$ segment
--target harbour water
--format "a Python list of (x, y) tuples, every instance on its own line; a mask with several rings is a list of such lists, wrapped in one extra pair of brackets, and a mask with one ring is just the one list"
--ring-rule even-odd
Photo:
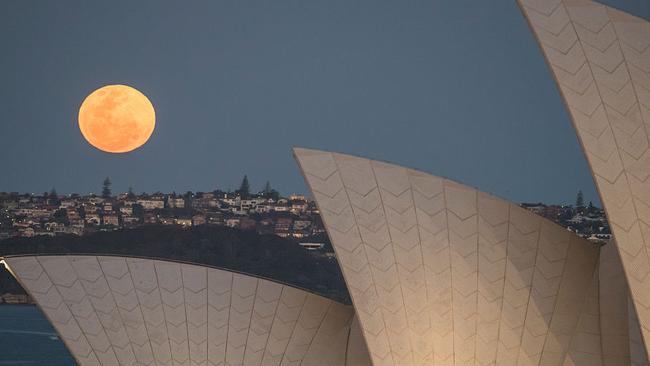
[(0, 305), (0, 366), (11, 365), (77, 366), (76, 364), (48, 321), (36, 306), (28, 305)]

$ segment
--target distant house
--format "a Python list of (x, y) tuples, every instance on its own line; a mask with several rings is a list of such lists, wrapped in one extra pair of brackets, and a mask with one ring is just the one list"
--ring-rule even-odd
[(61, 200), (59, 207), (62, 208), (74, 207), (77, 205), (77, 201), (72, 199)]
[(185, 206), (185, 202), (184, 198), (180, 197), (176, 197), (170, 196), (167, 199), (167, 204), (169, 208), (184, 208)]
[(277, 205), (273, 206), (273, 211), (280, 212), (287, 212), (291, 209), (289, 207), (285, 202), (284, 204), (278, 203)]
[(102, 217), (102, 224), (108, 226), (119, 226), (119, 220), (117, 215), (113, 214), (107, 214)]
[(99, 215), (94, 213), (87, 213), (85, 216), (85, 222), (89, 224), (93, 224), (98, 225), (100, 224), (101, 220)]
[(124, 206), (134, 206), (132, 205), (137, 204), (137, 200), (133, 199), (124, 199), (123, 202)]
[(137, 225), (138, 225), (140, 220), (137, 217), (129, 215), (123, 215), (122, 219), (124, 227), (133, 227)]
[(164, 201), (165, 196), (164, 194), (160, 192), (158, 192), (151, 194), (149, 197), (150, 199), (158, 201)]
[(92, 203), (96, 205), (101, 203), (104, 202), (104, 198), (95, 196), (89, 196), (87, 200)]
[(254, 211), (257, 213), (267, 213), (271, 211), (272, 210), (272, 206), (271, 205), (267, 205), (262, 204), (255, 206), (255, 207)]
[(196, 197), (192, 201), (192, 207), (198, 209), (203, 209), (203, 210), (215, 208), (219, 206), (219, 200), (215, 197), (213, 193), (198, 193)]
[(231, 207), (231, 213), (238, 216), (245, 216), (249, 213), (247, 209), (243, 209), (240, 207)]
[(233, 206), (234, 206), (239, 204), (240, 198), (238, 197), (225, 197), (220, 199), (220, 202), (224, 204), (224, 205)]
[(67, 216), (68, 220), (72, 221), (74, 220), (78, 220), (81, 218), (78, 211), (76, 209), (72, 208), (68, 208), (67, 211)]
[(84, 211), (86, 214), (86, 215), (90, 213), (94, 213), (98, 212), (98, 210), (97, 206), (90, 204), (84, 204), (83, 207)]
[(256, 204), (256, 201), (252, 200), (241, 200), (239, 206), (242, 211), (248, 211), (252, 209)]
[(69, 221), (69, 226), (83, 229), (85, 227), (85, 223), (83, 219), (79, 218), (78, 219), (74, 219)]
[(299, 214), (307, 211), (308, 205), (307, 201), (296, 200), (291, 202), (290, 212), (294, 213), (295, 214)]
[(164, 207), (164, 200), (160, 199), (138, 199), (137, 202), (140, 205), (146, 210), (163, 209)]
[(64, 225), (60, 223), (56, 222), (47, 222), (49, 223), (45, 223), (44, 227), (45, 225), (46, 230), (54, 232), (58, 231), (56, 230), (65, 226)]

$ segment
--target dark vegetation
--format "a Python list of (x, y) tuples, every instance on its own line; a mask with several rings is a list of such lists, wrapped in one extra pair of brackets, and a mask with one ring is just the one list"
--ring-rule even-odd
[[(262, 277), (305, 289), (336, 300), (350, 304), (350, 299), (338, 263), (333, 257), (323, 255), (322, 251), (308, 251), (299, 246), (294, 240), (275, 236), (217, 226), (201, 226), (185, 229), (179, 227), (153, 225), (130, 229), (106, 232), (98, 232), (84, 237), (70, 236), (19, 238), (11, 238), (0, 242), (0, 256), (27, 254), (88, 254), (133, 256), (196, 263), (235, 271)], [(25, 293), (13, 278), (4, 268), (0, 268), (0, 293)], [(328, 245), (324, 248), (332, 248)]]

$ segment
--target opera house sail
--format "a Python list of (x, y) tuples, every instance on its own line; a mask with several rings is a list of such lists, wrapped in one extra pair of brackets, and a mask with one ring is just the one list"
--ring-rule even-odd
[(353, 308), (294, 287), (246, 275), (203, 266), (159, 260), (105, 256), (48, 255), (44, 256), (10, 256), (4, 260), (15, 276), (40, 306), (80, 366), (157, 365), (179, 366), (183, 365), (309, 365), (313, 366), (346, 365), (369, 365), (369, 360), (355, 321)]
[(650, 154), (649, 146), (650, 120), (650, 22), (604, 5), (586, 0), (519, 0), (520, 5), (541, 47), (567, 107), (590, 166), (618, 247), (635, 307), (639, 317), (646, 349), (650, 339), (650, 257), (648, 252), (650, 244)]
[(374, 365), (565, 365), (596, 365), (603, 359), (600, 335), (597, 266), (599, 248), (567, 230), (516, 205), (456, 182), (399, 166), (343, 154), (296, 148), (294, 153), (317, 203), (343, 272)]

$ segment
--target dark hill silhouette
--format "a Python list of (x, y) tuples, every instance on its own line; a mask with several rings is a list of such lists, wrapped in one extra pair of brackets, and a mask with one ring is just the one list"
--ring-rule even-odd
[[(320, 252), (310, 252), (299, 246), (296, 241), (272, 235), (261, 235), (251, 231), (244, 231), (218, 226), (202, 226), (185, 229), (179, 227), (153, 225), (124, 230), (96, 233), (82, 237), (72, 236), (13, 238), (0, 241), (0, 256), (27, 254), (87, 254), (133, 256), (202, 264), (266, 278), (301, 288), (349, 304), (350, 300), (338, 263), (334, 258), (325, 256)], [(20, 287), (9, 273), (3, 268), (0, 274), (0, 292), (23, 293)]]

